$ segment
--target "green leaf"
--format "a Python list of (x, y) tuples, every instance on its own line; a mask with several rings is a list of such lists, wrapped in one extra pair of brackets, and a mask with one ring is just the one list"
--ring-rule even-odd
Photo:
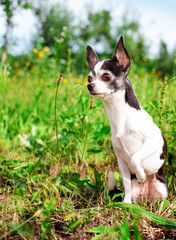
[(106, 199), (107, 204), (110, 204), (110, 199), (111, 201), (109, 193), (109, 188), (107, 188)]
[(33, 165), (34, 165), (32, 161), (30, 160), (28, 160), (28, 162), (27, 166), (29, 175), (31, 175), (32, 169), (33, 171)]
[(130, 232), (129, 221), (127, 218), (124, 223), (121, 227), (120, 236), (120, 240), (130, 240)]
[(98, 172), (95, 167), (95, 165), (92, 167), (94, 168), (94, 172), (95, 176), (96, 184), (99, 188), (99, 190), (102, 190), (103, 188), (103, 182), (105, 182), (101, 180), (101, 175), (102, 177), (103, 173), (98, 173)]
[(104, 233), (100, 234), (90, 239), (93, 240), (103, 239), (103, 237), (109, 234), (107, 233)]
[(102, 138), (102, 136), (107, 135), (110, 133), (110, 126), (105, 126), (101, 128), (101, 130), (94, 133), (94, 137), (95, 139)]
[(105, 126), (100, 130), (99, 134), (102, 135), (106, 135), (110, 133), (110, 126)]
[(76, 229), (77, 228), (83, 223), (84, 219), (85, 219), (88, 217), (84, 215), (85, 216), (83, 216), (75, 221), (70, 221), (69, 227), (69, 231), (74, 232)]
[(118, 207), (129, 211), (133, 214), (136, 214), (144, 216), (148, 218), (149, 220), (161, 225), (163, 225), (167, 227), (176, 229), (176, 222), (169, 220), (166, 219), (162, 217), (158, 216), (143, 209), (133, 204), (126, 203), (120, 202), (119, 203), (115, 203), (110, 206), (111, 207)]
[(165, 198), (163, 205), (165, 207), (169, 206), (170, 205), (170, 201), (166, 199)]
[(86, 232), (95, 233), (104, 233), (106, 228), (108, 227), (104, 226), (97, 226), (99, 227), (95, 227), (91, 229), (87, 230), (86, 231)]
[(90, 229), (86, 230), (86, 232), (95, 233), (102, 233), (100, 234), (105, 233), (107, 234), (115, 232), (120, 230), (121, 228), (122, 227), (118, 226), (112, 228), (107, 226), (99, 226), (97, 227), (92, 228), (94, 229)]
[(117, 193), (119, 194), (115, 194), (112, 199), (112, 201), (116, 198), (117, 198), (124, 195), (124, 193)]
[(101, 177), (103, 173), (98, 173), (95, 167), (95, 165), (92, 166), (94, 170), (95, 179), (96, 183), (95, 185), (91, 183), (87, 182), (87, 185), (91, 188), (96, 191), (102, 191), (104, 188), (103, 183), (104, 185), (104, 181), (101, 180)]
[(39, 169), (41, 166), (41, 159), (39, 159), (33, 168), (33, 171)]
[(135, 240), (142, 240), (142, 236), (135, 222), (134, 225), (134, 234)]

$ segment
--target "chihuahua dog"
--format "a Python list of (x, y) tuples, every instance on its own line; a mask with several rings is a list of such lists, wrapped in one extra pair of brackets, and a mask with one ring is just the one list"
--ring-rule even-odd
[[(97, 55), (94, 51), (91, 46), (87, 46), (86, 54), (87, 62), (90, 68), (90, 72), (88, 76), (88, 80), (89, 84), (87, 86), (89, 93), (94, 96), (102, 98), (111, 126), (111, 137), (112, 143), (118, 162), (119, 171), (121, 172), (124, 188), (124, 202), (132, 203), (131, 201), (137, 202), (145, 199), (150, 201), (154, 201), (158, 199), (165, 199), (168, 194), (168, 188), (162, 166), (165, 160), (167, 149), (166, 140), (158, 127), (154, 123), (151, 116), (141, 107), (130, 82), (127, 77), (129, 72), (130, 64), (130, 58), (123, 41), (123, 37), (121, 36), (118, 42), (113, 55), (111, 59), (100, 61)], [(110, 171), (108, 184), (110, 192), (115, 189), (115, 182), (113, 173)], [(137, 180), (131, 180), (131, 176), (132, 174), (136, 176)]]

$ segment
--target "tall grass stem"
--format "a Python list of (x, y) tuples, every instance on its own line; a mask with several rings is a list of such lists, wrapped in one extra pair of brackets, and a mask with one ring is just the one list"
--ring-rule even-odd
[(62, 79), (63, 75), (62, 73), (61, 73), (58, 79), (57, 84), (56, 92), (55, 99), (55, 122), (56, 136), (57, 148), (57, 152), (59, 152), (58, 138), (58, 134), (57, 121), (57, 111), (56, 113), (57, 109), (57, 101), (58, 89)]

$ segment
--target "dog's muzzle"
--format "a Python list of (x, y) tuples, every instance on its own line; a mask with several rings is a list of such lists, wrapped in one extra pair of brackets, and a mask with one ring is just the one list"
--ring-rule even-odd
[(89, 83), (87, 86), (88, 90), (91, 92), (93, 90), (94, 84), (93, 83)]

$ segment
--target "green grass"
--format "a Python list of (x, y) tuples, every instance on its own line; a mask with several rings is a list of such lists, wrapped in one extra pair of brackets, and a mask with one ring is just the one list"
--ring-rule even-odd
[(161, 79), (154, 73), (148, 73), (143, 69), (132, 66), (129, 77), (134, 87), (141, 105), (151, 114), (156, 124), (159, 124), (168, 142), (168, 157), (164, 166), (169, 187), (169, 196), (167, 200), (150, 203), (145, 202), (134, 205), (114, 202), (110, 199), (107, 189), (107, 178), (110, 168), (115, 172), (116, 179), (123, 192), (122, 180), (119, 174), (115, 156), (111, 144), (109, 122), (100, 99), (95, 99), (94, 106), (90, 109), (91, 96), (87, 94), (86, 83), (86, 72), (81, 77), (67, 68), (63, 75), (63, 79), (59, 87), (56, 102), (56, 113), (58, 140), (56, 136), (55, 107), (56, 85), (60, 70), (53, 59), (45, 58), (31, 60), (31, 65), (22, 67), (9, 66), (1, 67), (0, 74), (0, 119), (0, 174), (0, 239), (174, 239), (176, 235), (176, 224), (175, 220), (176, 208), (176, 188), (175, 181), (176, 177), (175, 140), (176, 131), (175, 116), (175, 81), (169, 77), (164, 87)]

